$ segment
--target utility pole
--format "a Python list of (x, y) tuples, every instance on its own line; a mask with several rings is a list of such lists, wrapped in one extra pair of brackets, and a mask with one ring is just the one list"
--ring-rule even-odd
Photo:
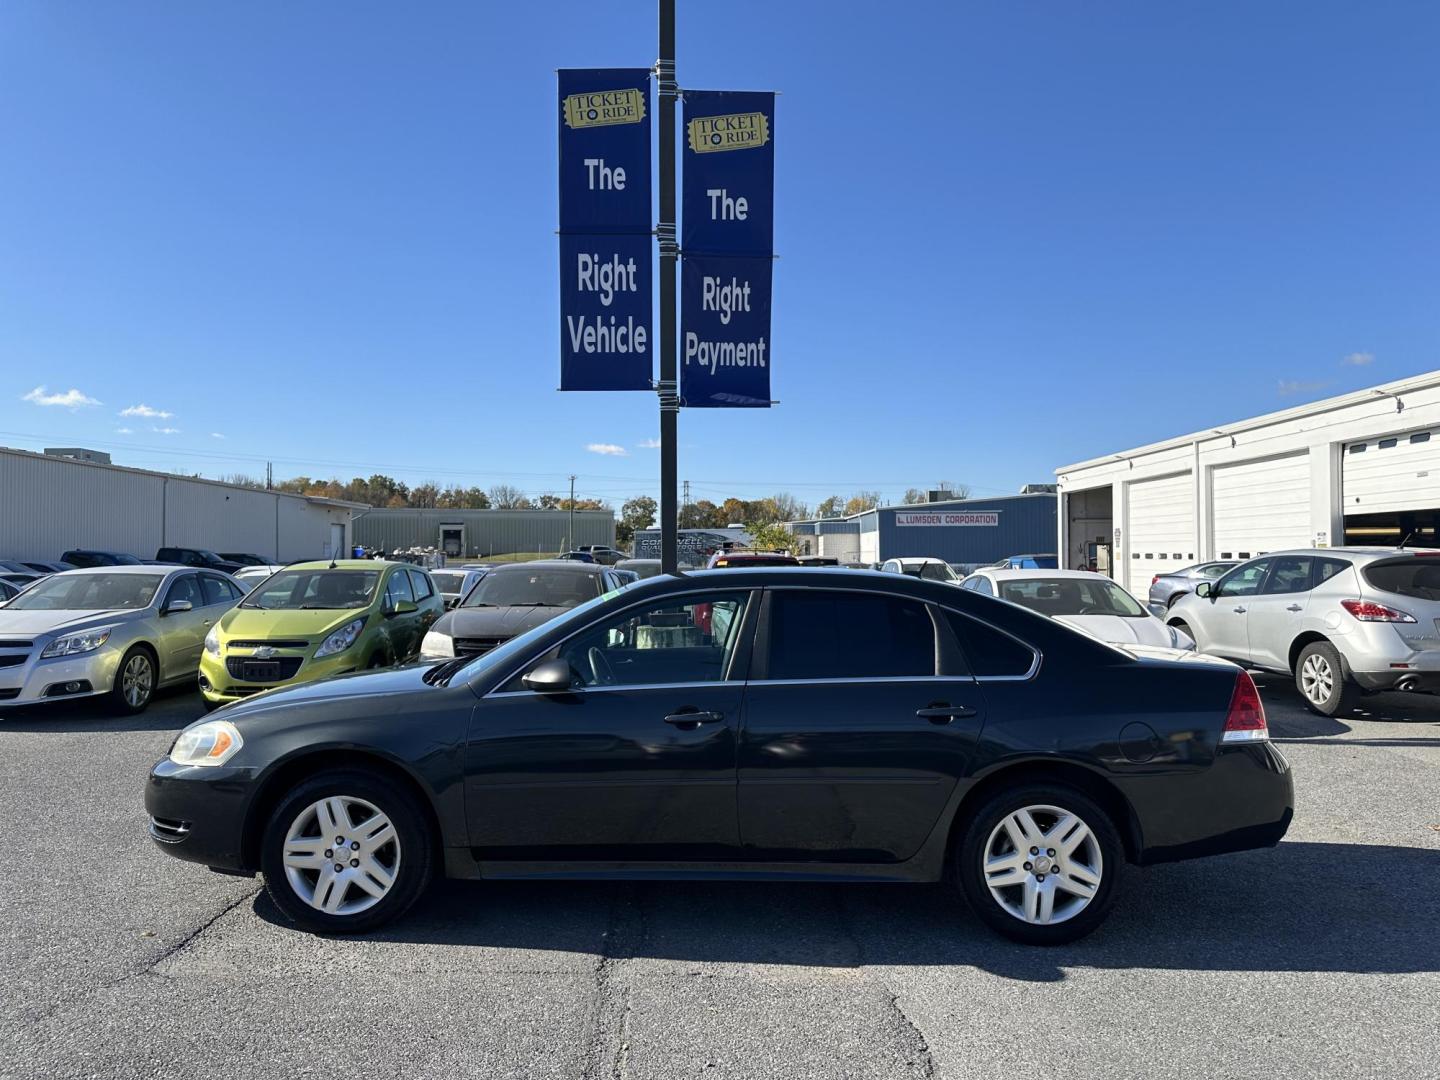
[(690, 503), (690, 482), (688, 479), (683, 482), (683, 492), (682, 496), (680, 516), (682, 520), (686, 517)]
[(659, 152), (659, 217), (656, 233), (659, 244), (660, 270), (659, 310), (660, 376), (657, 387), (660, 407), (660, 496), (661, 561), (664, 574), (678, 571), (678, 515), (677, 506), (679, 397), (676, 349), (676, 271), (679, 252), (676, 228), (676, 166), (675, 111), (678, 92), (675, 56), (675, 0), (658, 0), (658, 56), (655, 68), (658, 94)]
[(574, 526), (575, 504), (575, 486), (576, 474), (569, 475), (570, 486), (569, 509), (568, 538), (567, 550), (574, 550)]

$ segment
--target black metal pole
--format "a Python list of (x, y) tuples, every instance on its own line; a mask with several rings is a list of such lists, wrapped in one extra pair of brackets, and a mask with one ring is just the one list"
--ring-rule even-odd
[(660, 408), (660, 512), (662, 572), (673, 573), (678, 570), (678, 397), (676, 343), (676, 270), (679, 252), (676, 235), (675, 105), (679, 91), (675, 78), (675, 0), (658, 0), (659, 53), (656, 65), (658, 99), (659, 147), (659, 220), (656, 231), (660, 249), (660, 308), (659, 312), (660, 370), (658, 389)]

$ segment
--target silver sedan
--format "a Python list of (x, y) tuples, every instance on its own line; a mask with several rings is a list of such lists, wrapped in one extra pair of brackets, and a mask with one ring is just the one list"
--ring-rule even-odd
[(137, 713), (145, 709), (158, 687), (195, 680), (205, 635), (216, 620), (243, 596), (243, 590), (226, 574), (180, 566), (139, 565), (84, 568), (54, 574), (0, 605), (0, 708), (85, 698), (108, 698), (108, 706), (119, 715)]
[(1201, 581), (1214, 581), (1239, 564), (1239, 560), (1215, 560), (1190, 566), (1168, 573), (1155, 575), (1152, 579), (1148, 596), (1148, 603), (1153, 613), (1162, 615), (1182, 596), (1194, 591), (1195, 586)]

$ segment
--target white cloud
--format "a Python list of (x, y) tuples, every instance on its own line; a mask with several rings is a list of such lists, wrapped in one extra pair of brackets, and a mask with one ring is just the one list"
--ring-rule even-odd
[(1280, 396), (1289, 396), (1322, 390), (1331, 385), (1329, 381), (1284, 380), (1280, 380), (1277, 388)]
[(628, 456), (628, 452), (624, 447), (617, 444), (607, 443), (592, 443), (586, 445), (586, 450), (592, 453), (610, 456)]
[(227, 437), (223, 434), (218, 432), (211, 432), (209, 436), (213, 439), (223, 440)]
[(661, 445), (661, 441), (657, 438), (648, 438), (636, 445), (643, 449), (658, 449)]
[(1375, 359), (1374, 354), (1369, 352), (1355, 352), (1345, 356), (1341, 361), (1344, 366), (1367, 366), (1373, 363)]
[(151, 431), (163, 435), (172, 435), (181, 433), (181, 429), (173, 427), (156, 427), (152, 426)]
[(74, 388), (58, 393), (47, 393), (45, 387), (41, 384), (24, 395), (22, 399), (40, 406), (56, 406), (74, 409), (82, 407), (97, 406), (103, 403)]
[(142, 403), (124, 409), (118, 414), (123, 417), (140, 417), (150, 419), (169, 419), (173, 417), (173, 412), (153, 408), (146, 404)]
[(115, 429), (115, 433), (125, 435), (129, 435), (134, 433), (132, 428), (126, 427), (119, 427)]

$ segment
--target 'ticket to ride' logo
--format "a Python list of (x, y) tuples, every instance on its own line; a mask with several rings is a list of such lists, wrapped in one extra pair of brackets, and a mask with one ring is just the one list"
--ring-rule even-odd
[(763, 147), (769, 140), (768, 119), (762, 111), (694, 118), (688, 122), (688, 139), (691, 150), (697, 153), (705, 153)]
[(635, 123), (640, 123), (645, 115), (645, 95), (640, 88), (580, 93), (567, 96), (564, 101), (564, 116), (566, 125), (573, 129)]

